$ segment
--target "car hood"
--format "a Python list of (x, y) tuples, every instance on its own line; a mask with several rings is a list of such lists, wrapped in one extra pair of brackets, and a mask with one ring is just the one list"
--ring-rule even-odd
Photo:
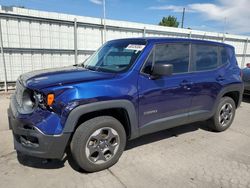
[(86, 69), (82, 67), (74, 66), (68, 66), (70, 67), (55, 68), (51, 69), (47, 69), (29, 72), (21, 75), (19, 79), (23, 84), (26, 87), (37, 90), (53, 86), (71, 84), (90, 81), (109, 79), (113, 78), (116, 75), (113, 73), (108, 73), (93, 71)]

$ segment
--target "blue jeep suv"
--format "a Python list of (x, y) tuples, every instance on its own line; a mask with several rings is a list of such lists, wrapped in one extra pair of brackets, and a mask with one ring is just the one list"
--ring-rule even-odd
[(42, 158), (62, 158), (67, 148), (68, 148), (79, 167), (89, 172), (99, 171), (109, 167), (116, 163), (124, 150), (127, 141), (143, 135), (193, 122), (208, 120), (209, 124), (214, 131), (224, 131), (232, 124), (236, 110), (242, 100), (243, 86), (240, 69), (237, 64), (233, 47), (227, 44), (200, 40), (168, 38), (133, 38), (114, 40), (106, 43), (82, 64), (67, 67), (30, 72), (20, 76), (16, 83), (16, 91), (11, 100), (8, 112), (10, 127), (13, 132), (15, 149), (21, 153)]

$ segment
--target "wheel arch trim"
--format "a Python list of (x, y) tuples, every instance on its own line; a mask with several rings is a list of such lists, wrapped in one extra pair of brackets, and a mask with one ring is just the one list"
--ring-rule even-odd
[(104, 101), (91, 103), (78, 106), (70, 112), (65, 123), (64, 129), (63, 132), (66, 133), (70, 133), (74, 132), (75, 128), (77, 125), (79, 119), (82, 115), (93, 112), (102, 110), (106, 110), (114, 108), (121, 108), (127, 111), (130, 123), (129, 127), (131, 131), (131, 133), (129, 139), (132, 139), (138, 137), (139, 133), (138, 128), (138, 122), (136, 110), (132, 102), (131, 102), (127, 100), (113, 100), (111, 101)]
[(242, 100), (243, 90), (244, 90), (243, 87), (244, 87), (243, 84), (233, 84), (228, 86), (227, 86), (222, 89), (217, 96), (215, 104), (212, 113), (213, 111), (212, 115), (213, 114), (215, 113), (220, 100), (225, 94), (232, 92), (239, 92), (239, 97), (238, 104), (236, 104), (236, 107), (239, 107)]

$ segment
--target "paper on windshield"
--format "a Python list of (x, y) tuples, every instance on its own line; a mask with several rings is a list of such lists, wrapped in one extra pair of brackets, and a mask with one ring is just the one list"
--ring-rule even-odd
[(144, 49), (145, 45), (133, 44), (129, 44), (126, 48), (126, 49), (131, 50), (142, 51)]

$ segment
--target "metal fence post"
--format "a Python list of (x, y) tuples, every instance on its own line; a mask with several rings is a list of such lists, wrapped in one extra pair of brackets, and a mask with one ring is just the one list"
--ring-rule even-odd
[(226, 39), (226, 37), (224, 33), (223, 34), (222, 42), (224, 43)]
[(204, 40), (206, 36), (206, 32), (204, 32), (204, 34), (202, 38), (202, 40)]
[(103, 0), (103, 22), (104, 36), (104, 44), (106, 41), (106, 34), (107, 30), (106, 21), (106, 2), (107, 1)]
[(143, 30), (143, 37), (146, 37), (146, 27), (144, 27)]
[(190, 31), (188, 37), (189, 38), (191, 39), (192, 37), (192, 31)]
[(106, 25), (105, 20), (101, 18), (101, 24), (103, 27), (101, 31), (101, 33), (102, 41), (101, 41), (103, 45), (106, 41), (106, 35), (107, 29)]
[(241, 66), (243, 69), (244, 66), (246, 57), (248, 44), (248, 39), (247, 37), (245, 44), (244, 45), (243, 54)]
[(2, 32), (1, 19), (0, 21), (0, 36), (1, 50), (2, 58), (4, 69), (4, 84), (5, 92), (9, 91), (8, 90), (7, 81), (7, 76), (6, 65), (4, 53), (3, 44)]
[(74, 49), (75, 55), (74, 53), (75, 59), (75, 64), (78, 64), (78, 52), (77, 37), (77, 20), (78, 19), (74, 18)]

